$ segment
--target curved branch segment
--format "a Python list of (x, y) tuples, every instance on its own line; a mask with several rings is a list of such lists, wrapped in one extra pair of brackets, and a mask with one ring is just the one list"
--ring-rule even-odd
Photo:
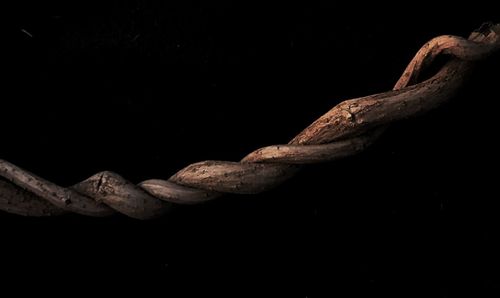
[[(417, 115), (437, 107), (455, 94), (469, 71), (472, 61), (483, 59), (500, 49), (500, 26), (490, 24), (473, 33), (468, 39), (447, 35), (434, 38), (422, 47), (408, 66), (392, 91), (344, 101), (333, 108), (296, 136), (289, 144), (269, 146), (255, 150), (239, 162), (217, 161), (206, 161), (193, 164), (179, 171), (168, 180), (148, 180), (135, 185), (117, 174), (110, 172), (99, 173), (71, 187), (62, 187), (41, 178), (6, 161), (0, 160), (0, 174), (5, 180), (0, 180), (0, 210), (27, 216), (40, 216), (57, 215), (69, 212), (98, 217), (111, 215), (117, 211), (133, 218), (144, 219), (154, 218), (165, 214), (173, 204), (194, 204), (214, 199), (225, 193), (250, 194), (262, 192), (274, 187), (293, 176), (301, 165), (325, 162), (355, 154), (361, 151), (375, 141), (389, 123)], [(419, 76), (441, 53), (455, 57), (432, 77), (419, 83)]]

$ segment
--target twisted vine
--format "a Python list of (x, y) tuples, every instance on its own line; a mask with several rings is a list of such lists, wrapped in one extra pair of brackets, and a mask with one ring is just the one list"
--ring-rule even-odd
[[(425, 44), (417, 53), (391, 91), (341, 102), (306, 128), (287, 144), (264, 147), (251, 152), (239, 162), (221, 161), (204, 161), (189, 165), (175, 174), (168, 180), (148, 180), (135, 185), (114, 172), (101, 172), (73, 186), (61, 187), (1, 159), (0, 162), (0, 192), (0, 210), (27, 216), (40, 216), (57, 215), (69, 212), (98, 217), (108, 216), (118, 212), (137, 219), (147, 219), (161, 216), (171, 208), (172, 204), (194, 204), (214, 199), (225, 193), (250, 194), (262, 192), (278, 185), (295, 174), (301, 165), (325, 162), (355, 154), (375, 141), (389, 123), (421, 114), (438, 106), (453, 96), (462, 84), (474, 61), (481, 60), (500, 49), (500, 24), (487, 24), (471, 34), (468, 39), (449, 35), (436, 37)], [(452, 59), (430, 78), (422, 81), (419, 75), (441, 54), (452, 55)]]

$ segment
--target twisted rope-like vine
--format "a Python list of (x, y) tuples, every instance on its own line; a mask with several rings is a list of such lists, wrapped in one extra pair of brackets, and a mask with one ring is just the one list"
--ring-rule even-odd
[[(145, 219), (157, 217), (168, 211), (173, 203), (192, 204), (211, 200), (225, 193), (246, 194), (258, 193), (274, 187), (291, 177), (302, 165), (329, 161), (358, 153), (374, 141), (389, 123), (414, 116), (435, 108), (453, 96), (461, 85), (473, 61), (483, 59), (500, 48), (500, 24), (495, 25), (489, 24), (472, 33), (468, 39), (447, 35), (432, 39), (421, 48), (405, 70), (392, 91), (344, 101), (334, 107), (291, 140), (288, 144), (269, 146), (253, 151), (239, 162), (219, 161), (205, 161), (189, 165), (167, 180), (148, 180), (135, 185), (114, 172), (101, 172), (71, 187), (61, 187), (20, 168), (4, 160), (0, 160), (0, 190), (0, 209), (12, 213), (29, 216), (55, 215), (70, 212), (99, 217), (111, 215), (117, 211), (134, 218)], [(424, 81), (419, 80), (419, 75), (440, 53), (453, 56), (435, 75)]]

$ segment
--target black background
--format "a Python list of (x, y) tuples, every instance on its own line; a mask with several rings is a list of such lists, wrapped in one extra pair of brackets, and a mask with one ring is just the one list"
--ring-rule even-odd
[[(450, 34), (466, 36), (483, 22), (500, 20), (487, 7), (461, 12), (431, 13), (428, 5), (420, 9), (397, 7), (398, 11), (381, 14), (363, 4), (308, 3), (276, 5), (199, 4), (189, 1), (112, 1), (95, 3), (86, 2), (22, 4), (12, 12), (7, 50), (0, 123), (2, 134), (0, 157), (62, 185), (71, 185), (101, 170), (112, 170), (135, 182), (151, 178), (167, 178), (188, 163), (209, 159), (237, 160), (260, 146), (284, 143), (341, 100), (389, 90), (419, 47), (435, 35)], [(179, 207), (162, 219), (141, 222), (118, 215), (103, 220), (75, 215), (38, 219), (0, 213), (0, 270), (7, 275), (0, 283), (23, 293), (29, 289), (48, 294), (86, 291), (92, 294), (118, 291), (188, 296), (195, 290), (208, 295), (314, 297), (458, 297), (497, 297), (500, 288), (499, 209), (497, 190), (498, 152), (495, 109), (491, 107), (498, 99), (498, 56), (480, 65), (460, 94), (447, 105), (427, 115), (393, 125), (377, 143), (362, 154), (333, 163), (308, 167), (292, 180), (271, 192), (249, 196), (229, 195), (204, 205)]]

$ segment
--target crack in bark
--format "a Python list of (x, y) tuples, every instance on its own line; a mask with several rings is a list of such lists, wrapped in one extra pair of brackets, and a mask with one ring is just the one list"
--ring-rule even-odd
[[(389, 123), (415, 116), (432, 109), (450, 99), (463, 83), (473, 61), (483, 59), (500, 49), (500, 25), (484, 24), (466, 39), (448, 35), (437, 37), (431, 40), (420, 49), (402, 74), (392, 91), (344, 101), (316, 120), (287, 144), (269, 146), (253, 151), (239, 162), (219, 161), (204, 161), (187, 166), (167, 180), (148, 180), (135, 185), (113, 172), (101, 172), (71, 187), (64, 188), (28, 172), (0, 158), (0, 174), (5, 180), (0, 179), (0, 210), (25, 216), (47, 216), (73, 212), (89, 216), (109, 216), (117, 211), (134, 218), (145, 219), (161, 216), (171, 208), (171, 203), (186, 204), (202, 203), (218, 197), (224, 193), (236, 193), (245, 194), (265, 191), (280, 184), (295, 174), (301, 165), (330, 161), (357, 153), (373, 143), (383, 132)], [(419, 75), (442, 53), (455, 57), (428, 80), (418, 82)]]

